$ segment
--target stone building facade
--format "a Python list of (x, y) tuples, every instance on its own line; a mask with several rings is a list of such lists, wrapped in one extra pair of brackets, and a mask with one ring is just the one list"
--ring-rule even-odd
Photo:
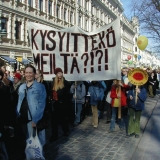
[(1, 0), (0, 3), (1, 31), (5, 31), (8, 33), (4, 36), (0, 36), (0, 55), (6, 58), (7, 57), (14, 59), (23, 58), (22, 61), (15, 63), (12, 67), (17, 66), (23, 65), (31, 62), (31, 58), (32, 56), (29, 45), (27, 29), (27, 25), (28, 21), (34, 22), (47, 25), (55, 28), (59, 29), (72, 26), (77, 25), (84, 30), (89, 32), (101, 27), (111, 22), (119, 16), (121, 20), (121, 40), (122, 48), (119, 52), (122, 56), (122, 63), (127, 63), (127, 57), (129, 54), (133, 55), (135, 46), (134, 40), (138, 34), (138, 23), (134, 18), (132, 22), (128, 21), (123, 15), (123, 6), (120, 0)]

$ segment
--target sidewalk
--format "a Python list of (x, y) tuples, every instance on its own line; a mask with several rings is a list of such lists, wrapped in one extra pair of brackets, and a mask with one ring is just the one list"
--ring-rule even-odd
[(143, 135), (141, 139), (132, 158), (132, 160), (160, 160), (160, 100), (159, 100), (156, 106), (153, 111), (152, 115), (149, 120), (145, 128), (144, 134)]
[[(109, 124), (106, 124), (106, 116), (104, 119), (100, 120), (98, 128), (94, 129), (91, 124), (91, 117), (87, 117), (80, 125), (76, 127), (71, 129), (71, 133), (68, 138), (64, 137), (60, 137), (58, 141), (56, 142), (46, 144), (45, 149), (45, 153), (46, 160), (132, 160), (130, 159), (137, 160), (141, 159), (145, 160), (149, 160), (154, 159), (153, 154), (154, 154), (156, 160), (160, 159), (157, 152), (160, 146), (159, 144), (160, 138), (160, 128), (158, 131), (158, 124), (160, 117), (158, 117), (160, 112), (158, 105), (160, 106), (160, 102), (156, 105), (159, 98), (158, 96), (154, 98), (147, 98), (146, 102), (146, 106), (141, 119), (141, 129), (142, 133), (139, 139), (134, 137), (126, 138), (125, 131), (120, 131), (117, 125), (116, 128), (116, 132), (112, 133), (108, 133), (109, 128)], [(151, 117), (152, 111), (153, 115)]]

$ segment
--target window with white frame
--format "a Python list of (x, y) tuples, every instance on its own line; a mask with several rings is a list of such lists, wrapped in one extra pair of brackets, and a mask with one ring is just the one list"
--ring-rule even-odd
[(52, 14), (52, 1), (50, 0), (48, 2), (48, 12), (51, 16)]
[(64, 9), (64, 19), (66, 22), (66, 9)]
[(59, 6), (57, 4), (56, 11), (56, 16), (59, 17)]
[(21, 40), (21, 22), (17, 21), (15, 21), (15, 38), (19, 40)]
[(43, 0), (39, 0), (39, 10), (42, 11), (43, 11)]
[(7, 32), (7, 25), (8, 19), (7, 18), (3, 18), (2, 16), (1, 21), (1, 28), (2, 32)]
[(81, 5), (81, 0), (78, 0), (78, 4)]
[(88, 8), (88, 3), (89, 2), (85, 1), (85, 6), (84, 6), (87, 10)]
[(91, 27), (91, 31), (93, 31), (93, 25), (94, 23), (92, 21)]
[(78, 25), (80, 28), (81, 26), (81, 16), (79, 16)]
[(137, 52), (137, 47), (135, 47), (135, 52)]
[(89, 29), (88, 28), (88, 20), (86, 18), (85, 24), (86, 22), (85, 26), (85, 30)]
[(28, 0), (28, 5), (31, 7), (33, 7), (33, 0)]
[(73, 17), (73, 12), (70, 12), (70, 23), (72, 23)]

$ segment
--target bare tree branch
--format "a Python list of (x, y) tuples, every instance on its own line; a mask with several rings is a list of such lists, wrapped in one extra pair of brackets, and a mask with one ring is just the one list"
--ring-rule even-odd
[(158, 11), (160, 12), (160, 1), (158, 0), (152, 0), (153, 3)]
[(150, 41), (154, 50), (159, 51), (160, 54), (160, 0), (143, 0), (139, 1), (135, 0), (132, 0), (131, 5), (131, 12), (135, 14), (134, 15), (138, 17), (140, 23), (140, 27), (141, 33), (146, 34)]

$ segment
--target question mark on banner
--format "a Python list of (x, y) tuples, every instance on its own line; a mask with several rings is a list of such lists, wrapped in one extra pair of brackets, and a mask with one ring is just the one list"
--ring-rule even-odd
[(93, 52), (90, 52), (91, 60), (91, 73), (95, 72), (94, 71), (94, 56)]
[(101, 50), (97, 50), (96, 53), (96, 58), (99, 53), (101, 54), (98, 60), (98, 65), (99, 63), (98, 67), (98, 71), (101, 71), (101, 60), (103, 56), (103, 52)]
[(85, 55), (86, 58), (84, 62), (84, 73), (86, 73), (86, 69), (87, 63), (89, 58), (87, 53), (84, 53), (81, 57), (82, 60)]

